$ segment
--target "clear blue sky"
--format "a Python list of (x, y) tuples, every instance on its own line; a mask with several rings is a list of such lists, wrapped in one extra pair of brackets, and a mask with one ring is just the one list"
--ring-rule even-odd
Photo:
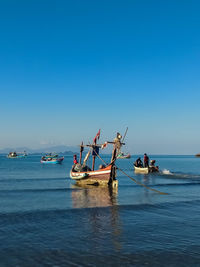
[(188, 154), (200, 152), (200, 40), (200, 1), (188, 0), (155, 1), (147, 0), (108, 0), (104, 1), (84, 0), (63, 1), (57, 0), (8, 0), (0, 2), (0, 82), (1, 102), (0, 107), (1, 117), (0, 148), (18, 146), (39, 147), (43, 144), (56, 144), (75, 145), (83, 139), (87, 143), (101, 127), (103, 140), (113, 138), (116, 131), (125, 132), (126, 125), (129, 128), (126, 141), (127, 145), (126, 150), (135, 153), (169, 153)]

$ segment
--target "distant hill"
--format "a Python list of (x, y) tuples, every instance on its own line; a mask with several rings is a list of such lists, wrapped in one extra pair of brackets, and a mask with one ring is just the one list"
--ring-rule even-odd
[(77, 146), (54, 146), (52, 147), (48, 147), (35, 149), (31, 149), (27, 147), (16, 147), (0, 149), (0, 154), (6, 154), (12, 151), (22, 152), (26, 151), (29, 154), (46, 153), (51, 153), (49, 152), (56, 153), (62, 153), (69, 154), (78, 153), (79, 151), (79, 147)]

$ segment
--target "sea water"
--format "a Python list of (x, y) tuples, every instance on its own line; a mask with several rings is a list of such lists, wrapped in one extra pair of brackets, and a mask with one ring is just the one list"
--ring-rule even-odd
[[(133, 173), (133, 161), (138, 157), (133, 155), (131, 159), (123, 159), (117, 160), (116, 164), (130, 176), (147, 186), (169, 194), (164, 195), (153, 192), (137, 184), (118, 170), (119, 187), (113, 189), (97, 187), (78, 187), (70, 179), (69, 174), (72, 163), (72, 156), (66, 155), (62, 165), (41, 165), (40, 156), (30, 155), (26, 158), (18, 159), (7, 159), (4, 154), (0, 158), (0, 267), (19, 266), (114, 266), (200, 266), (200, 159), (193, 156), (153, 156), (160, 168), (161, 172), (147, 175)], [(109, 162), (109, 156), (104, 156), (104, 161)], [(100, 164), (98, 159), (96, 165)]]

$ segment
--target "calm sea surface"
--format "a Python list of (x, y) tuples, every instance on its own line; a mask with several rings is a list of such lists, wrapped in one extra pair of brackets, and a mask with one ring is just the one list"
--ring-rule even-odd
[[(160, 195), (137, 185), (130, 179), (118, 171), (119, 186), (117, 190), (105, 188), (85, 188), (77, 187), (69, 177), (69, 173), (72, 163), (72, 156), (66, 156), (62, 165), (41, 165), (39, 156), (29, 156), (23, 159), (8, 159), (4, 156), (0, 156), (0, 267), (19, 266), (103, 266), (200, 266), (200, 159), (190, 156), (154, 156), (162, 171), (162, 174), (140, 175), (135, 175), (133, 171), (133, 162), (136, 156), (130, 159), (118, 160), (117, 165), (135, 179), (155, 189), (168, 193), (170, 195)], [(109, 162), (109, 158), (104, 156), (105, 161)]]

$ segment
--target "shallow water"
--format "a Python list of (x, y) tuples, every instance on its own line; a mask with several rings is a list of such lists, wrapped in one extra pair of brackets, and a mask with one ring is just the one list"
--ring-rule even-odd
[[(148, 190), (136, 184), (118, 170), (119, 188), (115, 189), (93, 187), (87, 188), (78, 187), (68, 178), (72, 162), (72, 157), (66, 156), (62, 165), (41, 165), (39, 156), (29, 156), (23, 159), (9, 159), (0, 155), (0, 266), (100, 266), (104, 265), (109, 266), (119, 265), (126, 266), (200, 266), (200, 159), (190, 156), (154, 156), (162, 171), (161, 173), (148, 175), (134, 174), (132, 162), (137, 158), (118, 160), (116, 164), (129, 175), (148, 186), (170, 194), (168, 195), (161, 195)], [(104, 155), (104, 159), (108, 162), (109, 158)]]

